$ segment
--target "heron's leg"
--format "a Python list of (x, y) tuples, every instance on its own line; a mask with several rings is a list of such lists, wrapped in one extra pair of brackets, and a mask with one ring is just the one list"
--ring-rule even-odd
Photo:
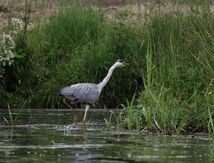
[(65, 105), (71, 109), (73, 109), (67, 101), (66, 97), (65, 99), (64, 97), (63, 101)]
[(86, 104), (86, 106), (83, 120), (84, 126), (85, 130), (86, 128), (86, 120), (87, 112), (89, 109), (90, 105)]
[(74, 118), (74, 124), (78, 123), (77, 122), (77, 115), (75, 109), (72, 108), (70, 104), (69, 104), (67, 99), (65, 97), (63, 100), (64, 104), (72, 110)]

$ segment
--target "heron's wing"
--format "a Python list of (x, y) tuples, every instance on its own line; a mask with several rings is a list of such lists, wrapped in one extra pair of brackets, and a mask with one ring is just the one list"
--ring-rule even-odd
[(81, 102), (85, 102), (92, 103), (96, 101), (99, 96), (99, 90), (97, 85), (96, 84), (88, 83), (81, 83), (79, 84), (75, 84), (68, 87), (63, 88), (60, 92), (61, 95), (66, 96), (72, 96), (72, 97), (77, 99)]

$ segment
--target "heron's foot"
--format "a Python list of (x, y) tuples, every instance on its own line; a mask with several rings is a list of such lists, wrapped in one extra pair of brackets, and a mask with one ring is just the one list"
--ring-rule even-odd
[(73, 123), (75, 125), (77, 125), (78, 119), (78, 118), (77, 114), (74, 114)]
[(76, 122), (73, 123), (69, 126), (76, 127), (78, 126), (78, 123)]
[(77, 125), (73, 123), (74, 124), (64, 126), (64, 132), (68, 132), (78, 127), (77, 126)]
[(71, 131), (71, 130), (79, 128), (78, 124), (79, 125), (77, 122), (73, 122), (72, 124), (66, 125), (64, 126), (64, 130), (67, 131)]

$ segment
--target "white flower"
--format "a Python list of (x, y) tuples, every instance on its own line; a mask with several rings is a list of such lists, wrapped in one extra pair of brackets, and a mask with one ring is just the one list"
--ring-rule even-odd
[[(7, 65), (11, 66), (9, 65), (13, 64), (15, 56), (15, 54), (13, 52), (16, 46), (16, 44), (13, 38), (18, 31), (19, 30), (20, 30), (22, 25), (22, 21), (16, 18), (12, 18), (11, 20), (13, 28), (12, 26), (12, 28), (7, 34), (1, 31), (1, 28), (0, 31), (0, 78), (2, 78), (4, 74), (5, 71), (4, 67)], [(5, 17), (4, 16), (4, 14), (0, 12), (0, 20), (1, 22), (1, 18)]]
[(4, 34), (0, 35), (0, 40), (1, 38), (0, 45), (0, 66), (3, 65), (3, 68), (8, 62), (8, 65), (11, 65), (13, 62), (13, 60), (15, 56), (13, 52), (12, 51), (15, 47), (15, 43), (12, 37), (11, 36), (11, 35), (3, 33)]
[(3, 32), (2, 43), (4, 47), (5, 45), (6, 49), (14, 49), (15, 47), (15, 43), (12, 37), (10, 36), (12, 35), (4, 34)]
[[(23, 23), (22, 20), (21, 20), (17, 18), (14, 17), (11, 19), (12, 23), (12, 24), (15, 29), (16, 30), (20, 30), (22, 26)], [(18, 31), (14, 31), (12, 32), (16, 32)]]

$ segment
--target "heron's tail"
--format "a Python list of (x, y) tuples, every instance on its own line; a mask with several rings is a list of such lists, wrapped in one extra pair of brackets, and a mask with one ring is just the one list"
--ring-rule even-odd
[(62, 88), (58, 93), (58, 96), (65, 96), (65, 94), (63, 90), (66, 88)]
[(72, 91), (73, 92), (71, 88), (69, 87), (65, 87), (63, 88), (59, 91), (59, 94), (62, 96), (68, 96), (72, 95)]
[(64, 96), (62, 93), (61, 89), (58, 93), (58, 96)]

